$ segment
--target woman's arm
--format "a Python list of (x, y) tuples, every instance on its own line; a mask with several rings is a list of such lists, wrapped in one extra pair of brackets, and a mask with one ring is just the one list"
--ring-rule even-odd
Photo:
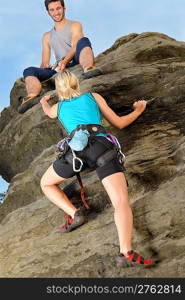
[(42, 97), (40, 101), (43, 110), (46, 115), (53, 119), (58, 117), (57, 116), (58, 103), (52, 106), (51, 107), (47, 101), (50, 99), (50, 95), (45, 95), (47, 96)]
[(127, 115), (121, 117), (116, 114), (107, 104), (104, 98), (100, 95), (96, 93), (92, 93), (103, 115), (111, 124), (117, 128), (121, 129), (128, 126), (129, 125), (137, 119), (142, 113), (145, 110), (147, 102), (145, 100), (135, 101), (133, 105), (134, 111)]

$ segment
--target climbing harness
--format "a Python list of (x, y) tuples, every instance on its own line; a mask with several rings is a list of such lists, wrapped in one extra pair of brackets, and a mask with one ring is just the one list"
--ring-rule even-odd
[(120, 164), (123, 164), (125, 162), (126, 158), (122, 151), (121, 150), (121, 146), (117, 138), (110, 133), (107, 133), (107, 136), (106, 136), (108, 140), (110, 140), (116, 147), (118, 154), (118, 156)]
[(105, 134), (105, 136), (114, 146), (113, 148), (108, 146), (106, 142), (101, 139), (97, 140), (101, 143), (104, 144), (107, 149), (104, 153), (97, 158), (96, 163), (97, 166), (100, 167), (104, 166), (107, 162), (117, 157), (120, 163), (123, 164), (125, 160), (125, 155), (122, 153), (120, 144), (115, 136), (110, 133), (106, 133), (105, 129), (102, 125), (94, 124), (89, 124), (85, 125), (78, 125), (75, 130), (72, 131), (71, 134), (62, 140), (56, 145), (59, 151), (59, 155), (58, 158), (64, 157), (67, 162), (73, 166), (73, 170), (76, 174), (81, 190), (81, 198), (86, 208), (89, 209), (89, 207), (84, 198), (84, 188), (82, 182), (81, 177), (79, 172), (82, 170), (83, 164), (83, 160), (76, 155), (75, 151), (83, 151), (88, 144), (90, 138), (94, 137), (101, 133)]
[[(69, 136), (60, 141), (57, 145), (57, 147), (60, 153), (59, 158), (66, 154), (69, 149), (71, 149), (72, 155), (68, 154), (65, 158), (67, 162), (72, 164), (73, 166), (73, 171), (76, 172), (80, 172), (83, 166), (83, 162), (75, 153), (75, 151), (83, 151), (87, 145), (88, 143), (89, 137), (95, 136), (100, 133), (104, 133), (105, 134), (106, 132), (103, 126), (96, 124), (88, 124), (86, 125), (78, 125), (75, 130), (73, 130)], [(79, 167), (76, 167), (76, 163), (80, 163)]]

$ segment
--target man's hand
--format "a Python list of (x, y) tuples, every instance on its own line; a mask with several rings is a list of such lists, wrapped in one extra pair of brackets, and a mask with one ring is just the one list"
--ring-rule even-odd
[(135, 112), (136, 111), (141, 114), (145, 109), (147, 104), (147, 101), (143, 100), (141, 100), (134, 102), (133, 106)]
[(40, 101), (41, 104), (45, 103), (47, 101), (51, 98), (51, 95), (46, 95), (42, 97)]
[(61, 60), (58, 64), (57, 68), (54, 70), (59, 71), (64, 71), (66, 67), (67, 62), (66, 64), (65, 60)]

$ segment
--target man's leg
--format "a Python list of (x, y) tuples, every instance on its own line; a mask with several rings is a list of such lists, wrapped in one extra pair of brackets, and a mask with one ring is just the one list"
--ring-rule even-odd
[(74, 58), (74, 62), (79, 63), (82, 67), (84, 72), (83, 74), (83, 78), (86, 79), (96, 76), (101, 75), (102, 73), (101, 71), (94, 66), (94, 56), (91, 44), (88, 38), (84, 37), (83, 38), (79, 40), (77, 44), (76, 51)]
[(23, 75), (25, 79), (27, 94), (28, 97), (35, 97), (39, 95), (42, 89), (42, 87), (41, 82), (53, 76), (53, 75), (57, 72), (51, 69), (45, 69), (33, 67), (28, 67), (30, 68), (25, 69), (23, 73)]
[(32, 76), (29, 76), (25, 78), (25, 80), (27, 95), (29, 97), (35, 97), (39, 95), (41, 91), (42, 87), (41, 83), (40, 82), (36, 77)]
[(85, 49), (84, 47), (80, 53), (79, 61), (85, 73), (86, 71), (87, 73), (88, 68), (94, 65), (94, 57), (92, 49), (89, 47), (85, 47)]
[(41, 82), (48, 79), (53, 76), (56, 72), (57, 71), (47, 68), (49, 69), (45, 69), (34, 67), (30, 67), (26, 69), (25, 69), (23, 73), (25, 80), (27, 95), (26, 97), (20, 97), (19, 100), (21, 100), (21, 105), (19, 106), (17, 111), (21, 114), (22, 114), (33, 106), (39, 103), (39, 99), (38, 97), (42, 89), (42, 87)]

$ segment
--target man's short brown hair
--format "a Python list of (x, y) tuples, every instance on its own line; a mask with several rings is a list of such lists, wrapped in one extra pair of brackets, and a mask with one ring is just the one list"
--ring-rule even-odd
[(64, 9), (65, 5), (64, 0), (45, 0), (45, 6), (48, 12), (48, 5), (53, 2), (58, 2), (59, 1)]

